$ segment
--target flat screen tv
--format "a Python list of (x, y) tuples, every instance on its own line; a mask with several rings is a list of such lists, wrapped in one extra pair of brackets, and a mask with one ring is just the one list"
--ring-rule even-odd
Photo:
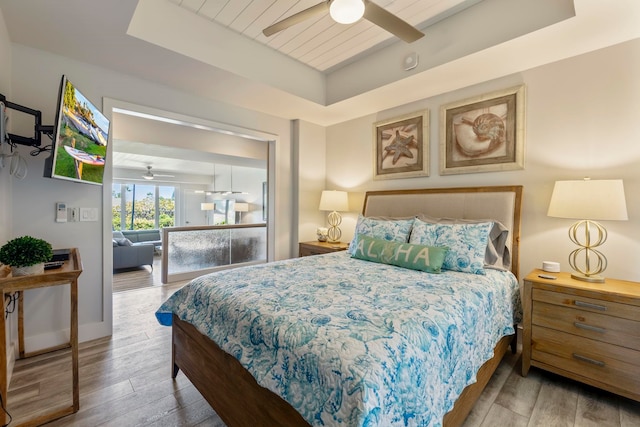
[(59, 91), (56, 120), (53, 131), (53, 144), (51, 156), (46, 160), (44, 176), (53, 178), (98, 185), (102, 185), (106, 157), (110, 122), (63, 74)]

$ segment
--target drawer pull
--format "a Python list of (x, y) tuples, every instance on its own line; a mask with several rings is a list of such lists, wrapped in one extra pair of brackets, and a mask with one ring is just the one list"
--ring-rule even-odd
[(586, 324), (578, 322), (574, 322), (575, 327), (591, 331), (601, 333), (605, 333), (606, 329), (604, 328), (593, 326)]
[(603, 305), (595, 304), (581, 301), (575, 300), (574, 305), (578, 307), (587, 308), (593, 309), (601, 311), (606, 311), (607, 307)]
[(604, 367), (605, 366), (605, 362), (593, 359), (579, 354), (574, 353), (573, 352), (572, 357), (578, 360), (593, 364), (600, 367)]

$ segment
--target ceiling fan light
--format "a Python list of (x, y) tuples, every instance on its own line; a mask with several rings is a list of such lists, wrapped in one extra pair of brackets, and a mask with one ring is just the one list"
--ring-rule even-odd
[(153, 180), (154, 176), (153, 175), (149, 175), (145, 174), (144, 176), (143, 174), (143, 178), (147, 180)]
[(364, 14), (365, 6), (363, 0), (333, 0), (330, 5), (330, 15), (335, 22), (343, 24), (350, 24), (355, 22), (362, 18)]

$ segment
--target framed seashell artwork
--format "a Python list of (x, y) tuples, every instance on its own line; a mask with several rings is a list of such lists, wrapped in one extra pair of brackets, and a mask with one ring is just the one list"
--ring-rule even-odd
[(373, 128), (374, 149), (373, 158), (374, 179), (391, 179), (429, 176), (429, 110), (423, 110), (414, 113), (374, 123)]
[(524, 169), (525, 85), (515, 87), (451, 103), (441, 106), (440, 146), (440, 175), (471, 173)]

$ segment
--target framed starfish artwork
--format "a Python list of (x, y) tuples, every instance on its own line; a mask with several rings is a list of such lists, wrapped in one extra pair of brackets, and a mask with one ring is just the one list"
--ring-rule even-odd
[(374, 139), (374, 179), (391, 179), (429, 176), (429, 110), (424, 110), (415, 113), (382, 121), (376, 122), (373, 127)]
[(467, 99), (441, 106), (440, 147), (440, 175), (501, 171), (524, 169), (525, 85), (516, 87), (483, 95), (475, 98)]

